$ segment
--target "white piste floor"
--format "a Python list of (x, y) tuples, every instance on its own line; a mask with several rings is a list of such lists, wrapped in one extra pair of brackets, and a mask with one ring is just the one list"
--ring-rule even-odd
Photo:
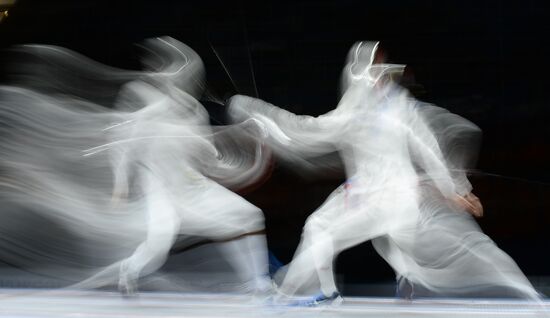
[(242, 295), (144, 292), (134, 297), (123, 297), (117, 292), (99, 291), (50, 290), (38, 289), (0, 289), (0, 317), (172, 317), (217, 317), (221, 318), (244, 317), (294, 317), (298, 318), (315, 317), (448, 317), (456, 318), (463, 317), (471, 318), (480, 317), (550, 317), (550, 300), (538, 303), (512, 300), (437, 299), (407, 300), (384, 298), (347, 297), (340, 306), (294, 307), (276, 305), (266, 305), (263, 301)]

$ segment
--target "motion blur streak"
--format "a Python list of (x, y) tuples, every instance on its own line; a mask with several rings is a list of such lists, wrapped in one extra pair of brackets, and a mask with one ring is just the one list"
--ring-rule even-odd
[[(226, 188), (239, 189), (255, 183), (267, 167), (269, 152), (262, 146), (263, 128), (255, 119), (237, 125), (210, 127), (208, 113), (198, 100), (204, 89), (204, 66), (199, 56), (189, 47), (169, 37), (145, 40), (143, 64), (148, 71), (122, 70), (100, 64), (64, 48), (40, 45), (26, 45), (12, 49), (19, 60), (10, 65), (12, 85), (0, 87), (0, 164), (1, 168), (0, 191), (3, 207), (0, 217), (0, 259), (17, 267), (62, 280), (64, 286), (88, 288), (117, 284), (123, 292), (135, 292), (139, 276), (152, 272), (162, 265), (177, 238), (179, 245), (193, 244), (200, 240), (218, 241), (221, 252), (212, 270), (232, 267), (238, 273), (203, 283), (203, 288), (233, 283), (250, 291), (267, 286), (267, 256), (264, 236), (256, 233), (264, 229), (263, 213), (259, 209)], [(195, 260), (209, 257), (195, 255)], [(201, 249), (207, 255), (215, 252)]]
[[(280, 271), (277, 278), (282, 292), (288, 295), (321, 291), (326, 297), (337, 291), (333, 275), (333, 261), (336, 255), (346, 249), (371, 239), (376, 250), (394, 269), (399, 282), (398, 291), (404, 297), (415, 297), (441, 295), (452, 296), (470, 296), (520, 297), (538, 301), (539, 296), (513, 260), (495, 245), (480, 229), (470, 214), (456, 201), (465, 196), (474, 198), (466, 173), (474, 165), (481, 135), (480, 129), (472, 123), (441, 108), (417, 101), (395, 82), (404, 69), (403, 65), (379, 63), (375, 61), (378, 42), (359, 42), (350, 49), (342, 79), (343, 95), (335, 110), (317, 117), (294, 114), (261, 100), (244, 96), (234, 96), (231, 101), (229, 112), (235, 123), (252, 117), (262, 122), (270, 134), (266, 142), (279, 157), (296, 166), (314, 168), (314, 158), (326, 153), (338, 151), (345, 165), (348, 181), (333, 192), (324, 204), (307, 219), (301, 242), (289, 267)], [(365, 259), (365, 269), (369, 260)]]

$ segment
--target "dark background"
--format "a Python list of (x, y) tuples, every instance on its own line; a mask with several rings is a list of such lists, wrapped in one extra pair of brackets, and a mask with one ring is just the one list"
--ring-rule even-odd
[[(486, 215), (479, 221), (483, 229), (507, 252), (512, 256), (528, 276), (550, 276), (550, 258), (547, 254), (550, 202), (549, 137), (548, 73), (550, 46), (550, 6), (547, 1), (415, 1), (411, 0), (363, 1), (161, 1), (132, 0), (120, 1), (30, 1), (20, 0), (0, 26), (1, 48), (24, 43), (44, 43), (65, 46), (106, 64), (126, 68), (139, 68), (139, 50), (133, 45), (148, 37), (169, 35), (191, 46), (205, 61), (209, 83), (220, 99), (239, 93), (258, 97), (300, 114), (318, 115), (334, 108), (338, 100), (338, 82), (347, 51), (357, 40), (380, 40), (390, 62), (408, 64), (408, 73), (416, 79), (410, 90), (420, 99), (435, 103), (469, 119), (481, 127), (484, 137), (478, 165), (479, 172), (471, 177), (475, 192), (484, 204)], [(343, 179), (343, 175), (333, 174), (314, 179), (304, 178), (277, 163), (270, 180), (244, 196), (265, 211), (270, 249), (284, 262), (290, 261), (305, 219)], [(338, 261), (338, 273), (344, 273), (344, 281), (356, 283), (391, 281), (394, 274), (367, 243), (343, 253)], [(223, 107), (205, 101), (215, 123), (224, 123)]]

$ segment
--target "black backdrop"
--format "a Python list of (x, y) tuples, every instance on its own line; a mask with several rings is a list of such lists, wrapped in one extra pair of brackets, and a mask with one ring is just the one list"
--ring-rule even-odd
[[(407, 64), (416, 80), (412, 90), (419, 98), (447, 108), (475, 122), (485, 133), (478, 167), (481, 173), (471, 176), (475, 191), (485, 205), (486, 215), (480, 222), (481, 226), (502, 248), (513, 256), (529, 276), (550, 275), (550, 259), (546, 252), (550, 214), (549, 128), (548, 67), (550, 16), (548, 1), (472, 1), (424, 1), (402, 0), (372, 1), (192, 1), (102, 0), (30, 1), (20, 0), (0, 27), (0, 41), (2, 49), (19, 43), (44, 43), (65, 46), (104, 63), (125, 68), (138, 68), (138, 51), (133, 44), (148, 37), (169, 35), (192, 46), (205, 60), (209, 83), (221, 99), (237, 93), (256, 96), (297, 113), (317, 115), (332, 109), (337, 104), (339, 75), (348, 49), (356, 40), (380, 40), (391, 62)], [(270, 248), (285, 262), (289, 260), (298, 241), (303, 221), (342, 180), (343, 176), (332, 176), (313, 180), (303, 178), (278, 165), (269, 181), (244, 196), (265, 211)], [(350, 282), (371, 282), (391, 280), (393, 274), (367, 243), (342, 254), (338, 262), (338, 270)], [(224, 123), (223, 108), (211, 103), (205, 103), (212, 115), (212, 123)]]

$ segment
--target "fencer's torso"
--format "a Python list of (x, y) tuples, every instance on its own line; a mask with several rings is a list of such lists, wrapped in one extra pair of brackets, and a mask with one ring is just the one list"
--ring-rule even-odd
[[(342, 140), (338, 147), (344, 162), (348, 177), (355, 183), (359, 182), (373, 190), (391, 189), (414, 186), (416, 184), (417, 176), (409, 150), (409, 140), (410, 128), (408, 124), (410, 115), (407, 100), (399, 97), (400, 92), (381, 96), (377, 93), (370, 96), (370, 90), (349, 91), (350, 94), (359, 94), (363, 96), (344, 96), (340, 105), (333, 116), (342, 121), (341, 127), (345, 127), (337, 140)], [(356, 101), (356, 105), (342, 105), (344, 103)]]

